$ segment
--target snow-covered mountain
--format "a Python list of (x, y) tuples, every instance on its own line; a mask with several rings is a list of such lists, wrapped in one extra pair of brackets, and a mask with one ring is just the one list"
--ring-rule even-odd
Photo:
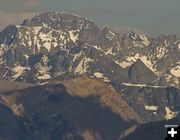
[[(37, 15), (30, 19), (25, 20), (21, 25), (10, 25), (0, 33), (0, 78), (3, 79), (31, 82), (41, 82), (45, 80), (62, 79), (80, 75), (85, 73), (91, 77), (97, 77), (106, 79), (106, 81), (117, 82), (122, 82), (138, 84), (142, 84), (174, 86), (179, 87), (180, 74), (180, 60), (179, 56), (180, 50), (180, 44), (175, 35), (168, 36), (162, 35), (155, 39), (151, 38), (144, 34), (137, 34), (133, 32), (121, 35), (108, 28), (101, 29), (90, 20), (83, 17), (67, 13), (59, 12), (50, 12)], [(144, 70), (146, 71), (144, 75), (140, 75)], [(140, 77), (142, 78), (136, 78), (133, 76)], [(133, 68), (135, 66), (139, 69)]]
[[(115, 131), (106, 136), (108, 130), (104, 131), (104, 125), (111, 125), (110, 121), (103, 120), (102, 126), (98, 130), (102, 132), (101, 136), (103, 140), (111, 138), (117, 139), (121, 133), (122, 138), (126, 138), (124, 134), (128, 133), (138, 127), (139, 123), (153, 123), (156, 121), (165, 121), (179, 117), (180, 81), (180, 40), (174, 35), (161, 35), (156, 38), (149, 37), (148, 35), (131, 32), (127, 34), (119, 34), (108, 28), (102, 29), (90, 20), (80, 16), (62, 12), (48, 12), (39, 14), (30, 19), (25, 20), (21, 25), (10, 25), (0, 33), (0, 102), (2, 101), (7, 106), (12, 109), (14, 114), (19, 113), (22, 115), (21, 109), (24, 108), (28, 112), (23, 120), (27, 121), (28, 127), (33, 127), (32, 131), (35, 136), (41, 139), (46, 131), (46, 127), (40, 128), (39, 123), (30, 112), (35, 108), (34, 100), (29, 102), (29, 97), (26, 93), (40, 101), (43, 101), (44, 104), (48, 103), (47, 108), (52, 111), (51, 103), (49, 101), (49, 97), (52, 93), (65, 94), (64, 105), (71, 108), (71, 99), (75, 105), (75, 109), (80, 109), (79, 112), (75, 112), (72, 118), (68, 118), (66, 115), (67, 109), (59, 111), (66, 117), (59, 120), (65, 122), (66, 119), (71, 122), (74, 118), (76, 129), (69, 125), (65, 130), (63, 123), (58, 127), (67, 133), (66, 137), (74, 133), (75, 138), (80, 139), (79, 130), (85, 138), (87, 134), (77, 123), (76, 116), (81, 114), (81, 107), (85, 106), (86, 113), (94, 116), (93, 111), (89, 112), (90, 107), (86, 102), (91, 103), (95, 112), (99, 112), (95, 105), (100, 106), (107, 106), (111, 109), (102, 109), (104, 114), (111, 112), (108, 116), (103, 117), (113, 122), (123, 122), (128, 119), (128, 125), (123, 125), (123, 130), (118, 127), (112, 127)], [(47, 115), (50, 119), (45, 117), (45, 125), (51, 122), (51, 118), (56, 123), (55, 118), (50, 111)], [(62, 81), (68, 90), (59, 88), (60, 85), (54, 86), (50, 85), (57, 82)], [(35, 115), (43, 113), (41, 111), (42, 103), (37, 101), (39, 107)], [(56, 94), (50, 100), (55, 103), (54, 108), (56, 107), (56, 101), (60, 102), (61, 98), (56, 100)], [(53, 126), (48, 130), (47, 137), (52, 136), (51, 131), (57, 129)], [(114, 113), (119, 113), (124, 121), (120, 121)], [(3, 80), (19, 81), (24, 82), (23, 84), (6, 81)], [(137, 121), (134, 125), (129, 125), (131, 119)], [(96, 125), (99, 116), (95, 117), (97, 119), (91, 121)], [(53, 110), (53, 113), (58, 113), (60, 106), (57, 110)], [(25, 87), (24, 83), (33, 83), (31, 86), (28, 84)], [(23, 99), (17, 102), (21, 95), (25, 100)], [(98, 94), (97, 104), (94, 100)], [(9, 92), (8, 96), (1, 93)], [(91, 97), (90, 99), (85, 99), (84, 96)], [(91, 125), (87, 122), (87, 128)], [(95, 132), (91, 132), (95, 138)], [(87, 115), (83, 118), (88, 120)], [(34, 84), (38, 87), (33, 88)], [(77, 98), (73, 97), (74, 93)], [(67, 105), (66, 101), (70, 101)], [(125, 111), (125, 115), (121, 114)], [(19, 90), (16, 95), (16, 90)], [(39, 94), (34, 95), (34, 92)], [(102, 115), (100, 111), (99, 115)]]

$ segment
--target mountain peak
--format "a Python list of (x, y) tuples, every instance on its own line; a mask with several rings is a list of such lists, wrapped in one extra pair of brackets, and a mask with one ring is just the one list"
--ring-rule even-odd
[(73, 30), (80, 29), (84, 26), (96, 26), (95, 24), (86, 18), (73, 14), (72, 14), (65, 12), (44, 12), (46, 13), (41, 13), (37, 15), (36, 15), (31, 19), (27, 19), (21, 24), (24, 26), (42, 26), (50, 28), (57, 30), (62, 29), (71, 29)]

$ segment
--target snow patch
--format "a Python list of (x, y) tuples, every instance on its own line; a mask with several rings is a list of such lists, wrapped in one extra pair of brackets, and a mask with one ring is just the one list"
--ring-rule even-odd
[(78, 66), (76, 67), (75, 72), (76, 73), (81, 74), (86, 73), (89, 66), (88, 65), (89, 63), (95, 61), (89, 58), (83, 58), (80, 62)]
[(45, 85), (49, 83), (50, 82), (44, 82), (42, 83), (37, 84), (39, 85)]
[(121, 66), (121, 67), (125, 69), (126, 68), (132, 65), (132, 62), (130, 62), (126, 60), (125, 61), (118, 63), (120, 62), (116, 61), (117, 64)]
[(48, 28), (48, 24), (43, 22), (42, 24), (44, 28), (45, 27)]
[(0, 65), (2, 65), (4, 63), (1, 57), (0, 59)]
[(43, 27), (41, 26), (35, 26), (37, 27), (32, 27), (32, 30), (33, 34), (37, 35), (41, 29)]
[(113, 40), (115, 36), (115, 32), (114, 34), (111, 30), (108, 30), (108, 34), (107, 32), (105, 37), (110, 40)]
[(103, 74), (99, 72), (95, 72), (94, 75), (95, 77), (99, 78), (103, 78), (104, 74)]
[(23, 26), (17, 25), (15, 25), (17, 29), (22, 27)]
[[(38, 49), (39, 50), (42, 48), (40, 47), (45, 47), (49, 52), (53, 46), (55, 48), (59, 45), (60, 45), (64, 46), (67, 42), (68, 41), (69, 41), (67, 37), (66, 37), (67, 35), (61, 31), (51, 30), (53, 31), (51, 31), (47, 33), (43, 33), (41, 31), (38, 35), (38, 40), (36, 36), (35, 38), (35, 43), (37, 43)], [(56, 37), (54, 37), (53, 34), (55, 32), (59, 35)], [(36, 41), (37, 39), (37, 42)]]
[(156, 57), (160, 59), (165, 55), (166, 51), (166, 48), (163, 46), (159, 47), (158, 46), (156, 50), (157, 54), (156, 56), (158, 56)]
[(140, 34), (140, 39), (141, 39), (143, 44), (146, 46), (147, 46), (151, 43), (150, 42), (147, 37), (143, 34), (141, 36)]
[[(46, 34), (45, 34), (41, 32), (39, 35), (40, 38), (42, 43), (44, 44), (42, 46), (45, 47), (49, 52), (51, 49), (51, 41), (53, 38), (51, 32), (50, 32)], [(38, 42), (38, 47), (39, 51), (41, 46), (39, 41)]]
[(153, 111), (157, 111), (158, 107), (159, 106), (151, 106), (145, 105), (145, 109), (148, 110)]
[(136, 55), (127, 57), (124, 61), (120, 62), (116, 62), (118, 61), (115, 62), (121, 66), (121, 67), (126, 68), (130, 66), (134, 63), (139, 59), (152, 71), (155, 73), (156, 73), (156, 71), (153, 67), (153, 64), (147, 56), (141, 55), (137, 53)]
[(103, 50), (99, 47), (101, 46), (91, 46), (98, 50), (102, 50), (101, 51)]
[(14, 74), (12, 77), (13, 80), (15, 80), (21, 76), (21, 75), (25, 73), (24, 72), (27, 68), (29, 71), (29, 68), (20, 66), (16, 66), (13, 70), (13, 74)]
[(103, 76), (105, 75), (99, 72), (95, 72), (94, 75), (96, 78), (100, 78), (104, 79), (105, 82), (110, 82), (110, 81), (107, 77)]
[(45, 54), (44, 57), (43, 55), (39, 64), (38, 62), (35, 66), (36, 70), (38, 70), (38, 77), (40, 75), (41, 78), (41, 75), (45, 76), (46, 78), (48, 73), (49, 75), (49, 72), (52, 68), (52, 66), (49, 66), (48, 61), (49, 63), (49, 60), (47, 56)]
[(126, 83), (122, 83), (122, 85), (129, 86), (144, 87), (148, 86), (147, 85), (143, 84), (138, 84)]
[(0, 55), (1, 57), (4, 53), (8, 48), (9, 47), (5, 44), (0, 44)]
[(42, 80), (46, 80), (51, 79), (51, 76), (50, 75), (46, 73), (47, 74), (41, 75), (43, 76), (38, 76), (37, 79)]
[(179, 79), (180, 75), (180, 65), (179, 65), (175, 67), (170, 70), (170, 73), (176, 77), (178, 77)]
[(28, 55), (23, 55), (26, 59), (26, 60), (30, 57)]
[(180, 42), (178, 45), (178, 49), (180, 49)]
[(112, 52), (113, 48), (112, 46), (109, 50), (108, 48), (108, 51), (105, 52), (106, 55), (111, 54), (111, 55), (115, 55), (116, 54)]
[(171, 77), (173, 76), (169, 74), (165, 74), (165, 78), (167, 82), (170, 82), (173, 77)]
[(143, 87), (156, 88), (167, 88), (167, 86), (154, 86), (142, 84), (138, 84), (126, 83), (120, 83), (125, 86), (139, 87)]
[(71, 30), (73, 31), (69, 31), (69, 34), (71, 39), (75, 44), (78, 39), (79, 33), (75, 33), (79, 31), (80, 30)]
[(168, 107), (166, 107), (165, 110), (166, 110), (166, 114), (165, 118), (168, 120), (175, 118), (177, 116), (178, 112), (174, 112)]
[(81, 50), (79, 53), (74, 55), (73, 62), (74, 62), (80, 58), (83, 53), (82, 52)]

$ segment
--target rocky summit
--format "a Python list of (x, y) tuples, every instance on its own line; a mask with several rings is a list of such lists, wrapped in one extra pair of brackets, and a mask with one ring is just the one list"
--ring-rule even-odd
[[(8, 25), (0, 34), (0, 135), (0, 139), (5, 140), (110, 140), (130, 140), (135, 137), (139, 140), (148, 139), (153, 132), (161, 135), (153, 135), (152, 139), (164, 140), (164, 124), (173, 123), (179, 123), (180, 99), (180, 40), (174, 35), (161, 35), (157, 38), (153, 38), (147, 35), (134, 32), (124, 33), (119, 33), (109, 28), (101, 28), (89, 19), (76, 15), (64, 12), (49, 12), (36, 15), (31, 19), (27, 19), (20, 25)], [(144, 134), (139, 133), (144, 129), (148, 130)]]

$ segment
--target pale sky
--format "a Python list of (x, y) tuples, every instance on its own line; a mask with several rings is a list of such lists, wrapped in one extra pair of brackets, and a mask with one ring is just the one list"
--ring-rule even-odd
[(89, 18), (101, 27), (108, 26), (119, 30), (134, 29), (132, 30), (142, 31), (152, 36), (156, 36), (160, 34), (176, 34), (180, 37), (180, 0), (0, 0), (0, 31), (5, 27), (10, 24), (19, 24), (25, 19), (30, 17), (36, 13), (47, 11), (63, 11), (75, 13)]

